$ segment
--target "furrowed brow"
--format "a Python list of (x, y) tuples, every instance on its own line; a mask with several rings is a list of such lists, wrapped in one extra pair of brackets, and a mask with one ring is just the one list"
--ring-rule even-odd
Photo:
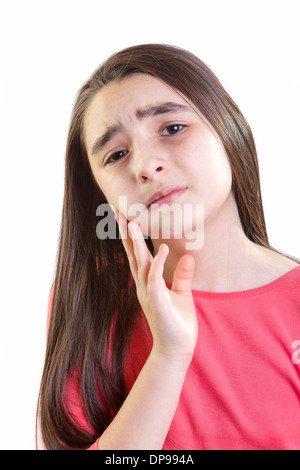
[[(174, 112), (181, 111), (192, 111), (189, 107), (182, 104), (171, 102), (167, 102), (159, 105), (147, 107), (136, 111), (136, 115), (138, 119), (141, 119)], [(114, 136), (122, 131), (121, 125), (117, 124), (111, 126), (107, 128), (102, 136), (96, 139), (92, 147), (92, 154), (93, 156), (103, 148), (108, 142), (114, 138)]]
[(170, 113), (178, 111), (190, 111), (190, 108), (182, 104), (171, 102), (167, 102), (159, 105), (149, 107), (142, 109), (136, 111), (136, 116), (140, 119), (156, 116), (158, 115)]
[(118, 124), (108, 127), (101, 137), (97, 138), (94, 143), (92, 147), (92, 155), (94, 155), (111, 140), (112, 140), (114, 136), (120, 132), (121, 132), (121, 126)]

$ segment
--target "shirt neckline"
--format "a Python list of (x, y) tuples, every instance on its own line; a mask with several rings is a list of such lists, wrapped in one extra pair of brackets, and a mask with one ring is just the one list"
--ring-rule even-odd
[[(268, 284), (255, 288), (241, 291), (233, 292), (211, 292), (196, 290), (192, 289), (192, 293), (193, 297), (198, 298), (214, 300), (221, 300), (238, 299), (248, 297), (250, 297), (264, 293), (273, 289), (286, 282), (299, 273), (300, 275), (300, 265), (299, 265)], [(171, 283), (166, 282), (167, 287), (171, 289)]]

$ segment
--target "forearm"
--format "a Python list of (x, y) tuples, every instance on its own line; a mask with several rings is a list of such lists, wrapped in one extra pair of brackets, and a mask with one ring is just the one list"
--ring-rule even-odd
[(107, 449), (112, 450), (143, 449), (158, 450), (162, 448), (172, 420), (177, 407), (188, 365), (187, 363), (162, 357), (152, 352), (149, 357), (139, 375), (128, 396), (115, 418), (99, 439), (98, 449), (101, 450)]

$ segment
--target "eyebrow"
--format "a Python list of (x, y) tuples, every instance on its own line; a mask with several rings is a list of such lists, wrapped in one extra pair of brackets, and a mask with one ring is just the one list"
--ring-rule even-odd
[(136, 111), (136, 116), (140, 119), (146, 118), (159, 115), (161, 114), (165, 114), (178, 111), (190, 111), (189, 107), (182, 104), (177, 103), (173, 102), (167, 102), (159, 105), (147, 107)]
[(111, 140), (112, 140), (115, 135), (121, 132), (122, 128), (119, 124), (117, 124), (107, 128), (102, 136), (96, 139), (93, 145), (92, 150), (92, 155), (94, 155), (107, 143)]
[[(173, 102), (168, 102), (158, 105), (152, 106), (136, 110), (136, 116), (138, 119), (142, 119), (170, 113), (178, 111), (192, 111), (189, 107), (182, 104), (177, 103)], [(94, 155), (119, 133), (123, 130), (120, 124), (116, 124), (106, 128), (106, 129), (102, 136), (96, 139), (92, 147), (92, 155)]]

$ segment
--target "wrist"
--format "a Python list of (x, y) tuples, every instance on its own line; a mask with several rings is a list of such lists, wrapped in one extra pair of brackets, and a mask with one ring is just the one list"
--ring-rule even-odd
[(171, 369), (175, 372), (175, 371), (182, 372), (186, 373), (187, 369), (188, 369), (192, 359), (193, 355), (181, 355), (173, 353), (158, 349), (154, 345), (149, 356), (149, 359), (156, 367), (165, 368), (168, 370)]

